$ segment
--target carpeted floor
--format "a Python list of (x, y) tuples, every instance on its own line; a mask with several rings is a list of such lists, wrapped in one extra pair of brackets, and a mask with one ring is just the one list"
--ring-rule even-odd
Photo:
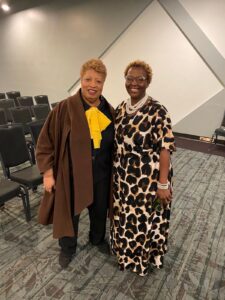
[(143, 278), (128, 271), (123, 272), (118, 270), (114, 257), (108, 255), (106, 249), (90, 246), (88, 242), (88, 219), (86, 210), (81, 217), (77, 254), (67, 270), (61, 270), (58, 264), (58, 255), (59, 251), (56, 240), (52, 239), (51, 227), (45, 227), (37, 224), (37, 211), (40, 198), (41, 187), (36, 194), (30, 193), (31, 199), (32, 219), (29, 223), (25, 223), (21, 200), (15, 199), (6, 203), (4, 210), (0, 211), (0, 299), (39, 299), (43, 300), (58, 299), (74, 299), (91, 300), (96, 299), (109, 300), (113, 299), (120, 300), (136, 299), (145, 300), (157, 299), (161, 300), (225, 299), (225, 200), (225, 157), (212, 155), (179, 148), (173, 157), (175, 175), (174, 182), (175, 197), (174, 195), (169, 242), (169, 251), (165, 258), (165, 264), (163, 270), (152, 270), (149, 275)]

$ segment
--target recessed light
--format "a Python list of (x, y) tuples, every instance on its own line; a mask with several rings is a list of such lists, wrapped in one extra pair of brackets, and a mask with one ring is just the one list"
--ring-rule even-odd
[(2, 4), (1, 6), (2, 10), (6, 12), (10, 10), (10, 8), (8, 4)]

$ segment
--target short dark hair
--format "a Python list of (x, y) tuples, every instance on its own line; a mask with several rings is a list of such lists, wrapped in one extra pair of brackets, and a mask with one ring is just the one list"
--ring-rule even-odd
[(143, 68), (145, 70), (147, 78), (146, 78), (149, 85), (150, 83), (151, 82), (153, 73), (152, 72), (152, 67), (151, 69), (150, 65), (143, 61), (139, 60), (136, 60), (134, 61), (130, 63), (129, 63), (124, 72), (125, 76), (126, 76), (130, 68), (135, 67)]

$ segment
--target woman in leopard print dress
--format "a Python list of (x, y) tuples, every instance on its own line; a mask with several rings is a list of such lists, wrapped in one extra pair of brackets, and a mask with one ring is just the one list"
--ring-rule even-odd
[(152, 75), (152, 71), (149, 65), (142, 61), (136, 61), (129, 64), (125, 70), (126, 88), (131, 98), (121, 103), (116, 110), (115, 127), (115, 146), (113, 174), (114, 183), (113, 186), (113, 213), (110, 236), (111, 248), (112, 251), (117, 257), (120, 270), (129, 269), (142, 276), (146, 275), (150, 264), (160, 269), (163, 264), (163, 258), (167, 250), (167, 244), (172, 194), (172, 188), (171, 184), (172, 174), (172, 169), (170, 159), (170, 154), (175, 148), (174, 143), (174, 139), (171, 127), (171, 121), (166, 108), (157, 101), (146, 95), (146, 90), (151, 81)]

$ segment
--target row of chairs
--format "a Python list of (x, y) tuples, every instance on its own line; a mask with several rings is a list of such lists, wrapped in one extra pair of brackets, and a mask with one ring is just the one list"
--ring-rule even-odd
[(50, 111), (49, 107), (48, 106), (44, 104), (36, 105), (28, 107), (24, 106), (25, 107), (15, 107), (13, 101), (14, 100), (0, 100), (0, 105), (1, 115), (0, 124), (2, 125), (6, 123), (4, 122), (19, 122), (24, 119), (24, 122), (28, 122), (33, 120), (31, 119), (33, 118), (37, 119), (35, 120), (46, 119)]
[[(34, 101), (32, 96), (21, 96), (21, 93), (18, 91), (10, 91), (12, 92), (7, 92), (5, 93), (1, 92), (0, 95), (0, 99), (10, 99), (14, 100), (15, 104), (15, 106), (29, 106), (34, 105)], [(50, 108), (48, 97), (47, 95), (36, 95), (38, 96), (34, 96), (34, 97), (36, 104), (47, 104)]]
[[(17, 196), (22, 198), (26, 219), (28, 222), (31, 218), (29, 196), (29, 189), (35, 190), (38, 185), (42, 184), (43, 178), (34, 162), (32, 155), (24, 134), (24, 128), (18, 124), (13, 126), (0, 127), (0, 156), (3, 172), (5, 178), (0, 181), (0, 205), (4, 205), (5, 202)], [(36, 146), (38, 136), (44, 123), (43, 119), (42, 121), (31, 122), (29, 125), (34, 147)]]
[[(15, 106), (30, 106), (34, 105), (33, 97), (31, 96), (21, 96), (21, 93), (18, 91), (12, 91), (8, 92), (5, 93), (1, 92), (0, 93), (0, 99), (4, 100), (10, 99), (14, 100)], [(50, 109), (50, 105), (49, 100), (47, 95), (36, 95), (38, 96), (34, 96), (34, 101), (35, 99), (36, 104), (45, 104), (49, 106)], [(53, 108), (59, 103), (57, 102), (53, 102), (55, 103), (51, 103), (51, 107)]]
[[(0, 93), (2, 94), (2, 98), (0, 101), (0, 108), (4, 109), (8, 119), (9, 122), (11, 118), (11, 117), (8, 111), (8, 109), (14, 107), (18, 108), (19, 107), (25, 107), (29, 108), (31, 116), (34, 117), (35, 117), (35, 111), (34, 113), (35, 106), (36, 106), (34, 102), (33, 97), (29, 96), (25, 96), (21, 97), (22, 96), (16, 97), (20, 94), (18, 91), (16, 95), (15, 95), (16, 92), (13, 94), (9, 94), (14, 92), (12, 92), (7, 93), (7, 96), (13, 98), (3, 98), (4, 94), (5, 93)], [(47, 95), (39, 95), (34, 97), (35, 100), (37, 105), (40, 107), (44, 106), (43, 105), (48, 108), (48, 111), (50, 111), (50, 106), (49, 102), (48, 97)]]
[[(29, 191), (31, 188), (34, 192), (38, 185), (42, 184), (43, 180), (35, 164), (35, 156), (34, 154), (37, 141), (39, 134), (46, 118), (51, 109), (47, 95), (39, 95), (34, 97), (36, 104), (34, 103), (33, 98), (29, 96), (21, 97), (20, 91), (12, 91), (12, 92), (0, 93), (0, 159), (3, 170), (4, 178), (0, 180), (0, 208), (7, 201), (15, 197), (21, 197), (24, 208), (26, 220), (29, 221), (31, 217), (29, 195)], [(51, 107), (54, 108), (59, 102), (51, 103)]]

